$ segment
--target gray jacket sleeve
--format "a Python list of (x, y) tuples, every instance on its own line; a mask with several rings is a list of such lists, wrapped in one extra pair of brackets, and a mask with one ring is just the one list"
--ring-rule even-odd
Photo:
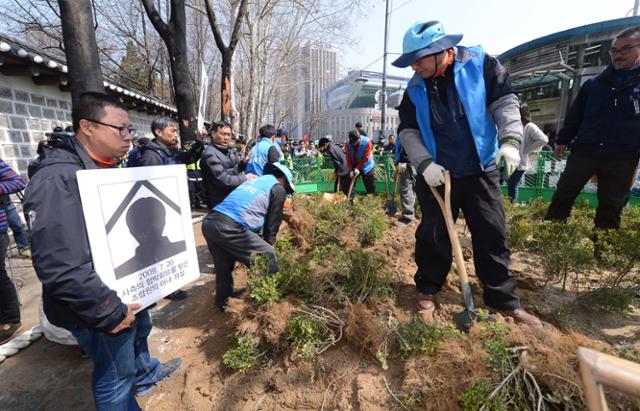
[(519, 148), (523, 140), (523, 130), (519, 108), (519, 100), (515, 94), (507, 94), (494, 101), (489, 107), (490, 114), (493, 119), (498, 131), (498, 140), (500, 146), (507, 143)]
[(412, 129), (408, 128), (400, 131), (399, 136), (401, 144), (412, 166), (421, 174), (424, 170), (432, 161), (432, 155), (425, 146), (422, 141), (419, 129)]
[(234, 188), (246, 181), (246, 176), (238, 174), (233, 175), (227, 171), (221, 161), (213, 154), (205, 152), (201, 158), (201, 167), (208, 167), (214, 179), (212, 182), (214, 186), (225, 188)]

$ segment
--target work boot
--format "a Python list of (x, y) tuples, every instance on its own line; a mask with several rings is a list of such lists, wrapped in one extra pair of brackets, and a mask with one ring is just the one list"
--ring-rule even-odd
[(542, 323), (540, 319), (534, 315), (527, 312), (522, 308), (518, 308), (510, 311), (500, 311), (503, 316), (510, 317), (514, 319), (516, 323), (519, 323), (531, 326), (538, 327), (542, 327)]
[(246, 287), (244, 287), (237, 290), (234, 290), (231, 295), (230, 298), (241, 298), (245, 295), (248, 290)]
[(157, 380), (153, 383), (137, 389), (135, 395), (141, 397), (147, 394), (153, 390), (160, 382), (175, 375), (179, 370), (181, 366), (182, 362), (182, 358), (175, 358), (161, 365), (162, 367)]
[(22, 329), (21, 323), (9, 323), (0, 325), (0, 346), (6, 343), (12, 339), (19, 334)]
[(420, 293), (422, 292), (418, 292), (416, 296), (416, 306), (419, 311), (425, 310), (426, 311), (435, 311), (435, 295)]
[(411, 224), (415, 222), (415, 218), (407, 218), (403, 216), (404, 217), (400, 217), (394, 224), (396, 226), (406, 226)]

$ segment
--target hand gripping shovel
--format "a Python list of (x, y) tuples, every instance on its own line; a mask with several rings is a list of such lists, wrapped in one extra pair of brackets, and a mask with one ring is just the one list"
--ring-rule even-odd
[[(387, 216), (394, 216), (398, 211), (395, 199), (396, 197), (396, 192), (399, 176), (399, 172), (396, 170), (393, 188), (393, 191), (391, 197), (392, 198), (388, 198), (385, 204), (385, 208)], [(385, 180), (387, 177), (385, 172), (385, 174)], [(388, 186), (387, 189), (388, 191)]]
[(480, 319), (493, 320), (492, 315), (486, 318), (479, 316), (474, 307), (473, 299), (470, 285), (467, 274), (461, 247), (455, 226), (451, 210), (450, 196), (451, 190), (451, 181), (449, 171), (444, 171), (445, 181), (445, 197), (444, 201), (435, 187), (430, 186), (432, 192), (441, 209), (449, 236), (459, 278), (460, 284), (464, 299), (465, 308), (462, 312), (454, 314), (454, 321), (459, 329), (463, 331), (468, 331), (474, 321)]

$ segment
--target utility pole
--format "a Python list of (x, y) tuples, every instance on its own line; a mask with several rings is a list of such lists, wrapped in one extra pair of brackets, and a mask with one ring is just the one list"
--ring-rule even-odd
[(382, 89), (380, 101), (379, 103), (381, 107), (381, 134), (380, 139), (384, 134), (386, 123), (386, 81), (387, 59), (388, 35), (389, 22), (390, 10), (390, 0), (385, 0), (386, 2), (385, 20), (384, 37), (383, 65), (382, 78)]

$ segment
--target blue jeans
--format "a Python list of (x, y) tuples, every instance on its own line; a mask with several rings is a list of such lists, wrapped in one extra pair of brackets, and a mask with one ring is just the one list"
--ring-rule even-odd
[(525, 170), (515, 170), (510, 177), (507, 184), (508, 188), (508, 195), (512, 202), (517, 201), (518, 189), (522, 178), (525, 173)]
[(27, 237), (25, 228), (22, 223), (14, 203), (10, 203), (6, 206), (7, 220), (8, 224), (12, 230), (17, 247), (20, 249), (29, 248), (29, 243)]
[(116, 334), (112, 334), (95, 329), (88, 328), (72, 330), (80, 346), (92, 360), (94, 365), (92, 380), (94, 399), (98, 411), (135, 411), (140, 410), (135, 398), (135, 392), (151, 384), (158, 382), (162, 366), (158, 360), (150, 356), (147, 342), (147, 338), (152, 328), (152, 322), (146, 309), (136, 314), (136, 319), (130, 328)]

